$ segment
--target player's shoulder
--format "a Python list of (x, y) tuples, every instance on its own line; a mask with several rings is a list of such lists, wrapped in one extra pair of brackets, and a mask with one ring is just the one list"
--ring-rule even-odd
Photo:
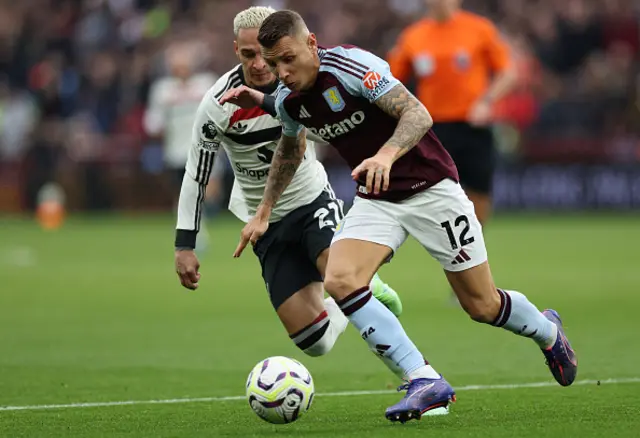
[(228, 103), (223, 105), (219, 104), (219, 100), (225, 92), (232, 88), (242, 85), (241, 64), (237, 66), (220, 76), (208, 90), (203, 97), (199, 108), (199, 112), (211, 119), (221, 128), (226, 129), (230, 118), (234, 108), (225, 108), (233, 105)]
[(273, 94), (274, 95), (278, 98), (283, 98), (290, 95), (291, 91), (284, 83), (280, 82), (279, 82)]
[(239, 64), (233, 68), (222, 75), (218, 78), (213, 85), (210, 90), (211, 95), (219, 99), (224, 93), (230, 89), (238, 87), (242, 84), (242, 74), (241, 65)]
[(274, 93), (276, 100), (275, 106), (276, 108), (277, 119), (279, 119), (282, 121), (288, 119), (287, 114), (291, 107), (290, 105), (295, 105), (295, 99), (301, 95), (299, 93), (291, 90), (283, 83), (279, 83), (279, 84)]
[(347, 75), (362, 80), (368, 71), (372, 70), (378, 62), (382, 62), (382, 59), (370, 52), (358, 46), (344, 44), (336, 46), (319, 48), (320, 68), (321, 71), (328, 71), (341, 76)]
[(284, 105), (285, 101), (290, 101), (295, 98), (301, 95), (297, 92), (293, 91), (287, 87), (284, 83), (280, 83), (273, 94), (276, 98), (276, 109)]

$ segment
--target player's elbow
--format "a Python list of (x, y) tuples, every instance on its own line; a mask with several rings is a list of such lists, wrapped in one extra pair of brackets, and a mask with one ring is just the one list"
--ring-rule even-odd
[(422, 104), (423, 114), (423, 118), (425, 126), (426, 127), (425, 132), (432, 128), (434, 122), (432, 117), (428, 110)]
[(412, 125), (417, 129), (422, 130), (422, 135), (426, 134), (433, 126), (433, 119), (432, 117), (424, 105), (421, 103), (411, 110), (413, 114), (410, 118)]

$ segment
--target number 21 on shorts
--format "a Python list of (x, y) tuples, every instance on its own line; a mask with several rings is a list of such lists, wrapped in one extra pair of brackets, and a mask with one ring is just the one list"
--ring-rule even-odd
[(327, 227), (330, 227), (331, 230), (335, 232), (336, 231), (336, 227), (342, 218), (342, 213), (341, 206), (336, 202), (334, 201), (327, 204), (327, 208), (322, 207), (317, 210), (314, 214), (314, 218), (318, 219), (320, 229)]

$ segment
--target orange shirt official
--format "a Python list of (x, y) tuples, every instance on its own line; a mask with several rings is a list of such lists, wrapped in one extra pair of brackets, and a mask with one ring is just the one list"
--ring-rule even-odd
[(412, 75), (417, 79), (417, 96), (430, 112), (435, 122), (465, 121), (472, 106), (487, 91), (492, 75), (507, 69), (509, 62), (508, 48), (500, 38), (497, 29), (490, 21), (478, 15), (463, 11), (457, 11), (450, 20), (442, 23), (432, 19), (424, 19), (408, 27), (401, 35), (388, 57), (393, 76), (406, 83)]

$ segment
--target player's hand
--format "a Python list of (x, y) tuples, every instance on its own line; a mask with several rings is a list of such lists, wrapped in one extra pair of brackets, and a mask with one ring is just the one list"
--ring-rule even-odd
[(176, 271), (180, 279), (181, 284), (186, 288), (192, 290), (197, 289), (199, 285), (198, 283), (201, 276), (199, 272), (200, 263), (194, 251), (185, 249), (175, 250), (175, 263)]
[(228, 102), (239, 106), (242, 108), (247, 109), (262, 105), (264, 101), (264, 94), (259, 91), (243, 85), (237, 88), (233, 88), (224, 93), (222, 97), (219, 99), (219, 103), (223, 104)]
[(243, 251), (250, 241), (253, 246), (265, 233), (269, 226), (269, 221), (257, 216), (253, 218), (246, 224), (241, 233), (241, 237), (238, 245), (233, 255), (234, 258), (240, 257)]
[(365, 160), (352, 171), (352, 179), (357, 180), (361, 174), (366, 173), (366, 189), (368, 193), (379, 194), (381, 190), (383, 191), (387, 191), (390, 183), (390, 171), (393, 163), (393, 159), (386, 155), (380, 154), (376, 154), (376, 155)]
[(488, 125), (492, 118), (492, 106), (488, 101), (484, 99), (480, 99), (472, 106), (469, 112), (468, 116), (468, 120), (471, 125), (479, 127)]

